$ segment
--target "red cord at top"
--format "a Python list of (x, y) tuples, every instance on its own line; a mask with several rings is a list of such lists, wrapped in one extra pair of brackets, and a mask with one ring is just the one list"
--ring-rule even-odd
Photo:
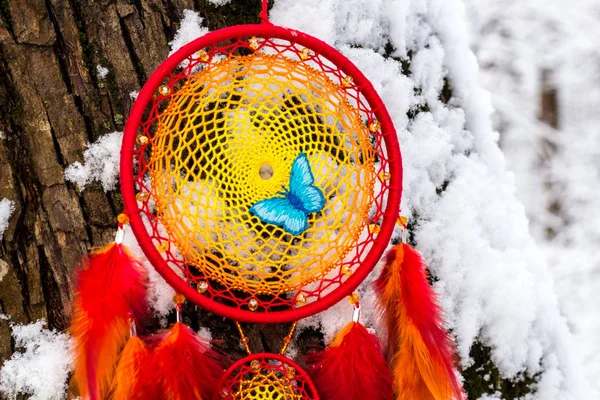
[(262, 0), (262, 10), (260, 14), (261, 22), (264, 23), (269, 23), (268, 16), (268, 0)]

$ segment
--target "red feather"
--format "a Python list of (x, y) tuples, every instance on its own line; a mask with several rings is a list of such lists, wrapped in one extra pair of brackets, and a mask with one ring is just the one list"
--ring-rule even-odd
[(158, 383), (164, 400), (207, 400), (212, 399), (219, 380), (224, 371), (219, 362), (220, 356), (210, 348), (208, 343), (189, 328), (177, 321), (170, 331), (160, 337), (154, 352), (154, 371), (156, 375), (154, 381)]
[(377, 337), (369, 333), (365, 327), (359, 323), (351, 322), (343, 330), (338, 333), (328, 348), (308, 357), (308, 362), (312, 364), (308, 370), (319, 392), (321, 398), (328, 400), (393, 400), (393, 394), (391, 373), (385, 360), (381, 353), (381, 347)]
[(385, 268), (375, 285), (383, 308), (388, 334), (388, 353), (390, 357), (395, 389), (399, 400), (435, 400), (462, 399), (464, 395), (461, 386), (456, 377), (453, 370), (455, 354), (451, 338), (443, 326), (442, 310), (437, 303), (436, 295), (427, 279), (423, 262), (418, 252), (405, 244), (394, 247), (388, 255)]
[(140, 263), (131, 256), (123, 245), (112, 243), (103, 250), (92, 254), (84, 263), (83, 268), (78, 271), (78, 279), (73, 308), (73, 318), (70, 328), (70, 332), (74, 338), (74, 364), (75, 376), (82, 398), (94, 400), (105, 399), (109, 390), (118, 357), (129, 335), (130, 317), (140, 321), (147, 313), (146, 293), (147, 279), (146, 272)]

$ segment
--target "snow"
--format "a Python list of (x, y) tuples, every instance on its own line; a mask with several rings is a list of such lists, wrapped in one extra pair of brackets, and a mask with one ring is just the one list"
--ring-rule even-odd
[(113, 190), (117, 188), (119, 170), (120, 152), (123, 132), (112, 132), (102, 136), (87, 149), (84, 153), (84, 164), (76, 162), (69, 166), (65, 171), (65, 179), (76, 184), (79, 190), (84, 190), (87, 185), (95, 181), (99, 181), (102, 185), (105, 191)]
[(231, 2), (231, 0), (207, 0), (211, 3), (216, 6), (221, 6), (227, 4)]
[(99, 79), (104, 80), (107, 76), (109, 72), (109, 69), (98, 64), (96, 67), (97, 71), (97, 75)]
[(69, 351), (69, 338), (67, 334), (45, 329), (43, 319), (27, 325), (13, 325), (12, 330), (14, 345), (17, 350), (10, 359), (6, 361), (0, 370), (0, 391), (9, 399), (16, 399), (18, 394), (29, 394), (32, 400), (57, 400), (65, 398), (67, 383), (71, 361)]
[[(600, 358), (600, 299), (595, 295), (600, 289), (600, 259), (596, 250), (600, 235), (598, 223), (600, 212), (595, 192), (600, 180), (597, 109), (600, 102), (600, 67), (600, 51), (593, 43), (598, 31), (597, 23), (600, 7), (596, 1), (580, 1), (569, 5), (568, 10), (561, 1), (486, 1), (466, 1), (473, 38), (472, 45), (482, 63), (482, 83), (493, 92), (492, 100), (496, 111), (493, 117), (495, 125), (501, 132), (501, 143), (506, 155), (508, 168), (516, 173), (517, 196), (524, 203), (534, 237), (540, 242), (554, 278), (561, 310), (567, 318), (576, 341), (585, 352), (583, 372), (599, 394)], [(556, 128), (539, 121), (540, 94), (545, 85), (558, 91), (558, 124)], [(544, 70), (551, 71), (544, 83), (542, 74)]]
[(176, 294), (174, 290), (152, 266), (145, 256), (134, 235), (129, 228), (126, 228), (123, 244), (141, 261), (146, 268), (148, 272), (149, 281), (148, 300), (157, 317), (159, 317), (162, 325), (166, 326), (166, 318), (170, 312), (174, 309), (175, 305), (173, 298)]
[(0, 202), (0, 239), (2, 239), (4, 231), (9, 227), (9, 221), (10, 217), (14, 211), (14, 202), (8, 199), (2, 199)]
[[(458, 0), (414, 0), (406, 2), (383, 0), (362, 3), (337, 0), (280, 0), (275, 3), (270, 16), (272, 22), (298, 29), (317, 36), (340, 49), (364, 72), (378, 90), (393, 118), (402, 146), (405, 176), (402, 212), (412, 218), (418, 213), (416, 231), (417, 247), (424, 255), (438, 281), (435, 286), (445, 307), (448, 326), (455, 334), (462, 365), (470, 365), (469, 348), (476, 338), (491, 347), (493, 360), (505, 378), (510, 378), (525, 370), (530, 374), (541, 373), (534, 399), (590, 399), (589, 385), (583, 379), (575, 342), (559, 309), (554, 282), (543, 252), (531, 236), (524, 207), (516, 198), (514, 175), (506, 172), (505, 160), (497, 144), (498, 134), (492, 130), (491, 117), (492, 111), (491, 96), (478, 84), (478, 64), (470, 48), (463, 3)], [(322, 327), (327, 339), (351, 319), (351, 308), (343, 301), (329, 311), (301, 322)], [(400, 76), (401, 62), (380, 57), (387, 40), (395, 47), (394, 55), (401, 57), (412, 52), (411, 76)], [(372, 292), (367, 281), (359, 291), (363, 296), (363, 320), (368, 326), (374, 322)], [(445, 78), (450, 79), (453, 96), (447, 105), (438, 97)], [(426, 103), (430, 112), (423, 112), (412, 122), (405, 117), (410, 108)], [(435, 191), (447, 182), (446, 190), (439, 195)]]
[[(180, 27), (176, 33), (173, 40), (169, 44), (171, 48), (170, 56), (185, 45), (201, 36), (205, 35), (209, 30), (202, 26), (203, 19), (200, 14), (194, 11), (185, 9), (184, 12), (184, 17), (180, 24)], [(185, 65), (189, 62), (187, 61), (183, 63)]]

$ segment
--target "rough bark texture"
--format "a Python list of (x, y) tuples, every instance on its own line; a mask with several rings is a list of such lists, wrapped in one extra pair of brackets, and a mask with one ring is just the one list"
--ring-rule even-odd
[[(117, 216), (122, 206), (119, 191), (105, 193), (99, 185), (89, 187), (81, 192), (64, 179), (64, 168), (76, 161), (81, 161), (88, 142), (92, 142), (104, 133), (122, 129), (132, 104), (129, 93), (140, 88), (147, 78), (169, 53), (168, 41), (172, 40), (185, 9), (198, 10), (210, 30), (242, 23), (257, 23), (261, 1), (235, 0), (226, 6), (216, 7), (204, 0), (0, 0), (0, 197), (14, 200), (16, 208), (0, 247), (0, 313), (8, 315), (13, 323), (28, 323), (45, 317), (50, 328), (65, 329), (68, 323), (73, 284), (73, 272), (82, 257), (92, 246), (102, 246), (113, 240)], [(494, 371), (488, 349), (478, 344), (474, 349), (475, 364), (466, 370), (467, 388), (474, 396), (499, 390), (512, 399), (527, 392), (529, 383), (503, 381), (495, 369), (495, 383), (480, 381), (487, 364)], [(234, 357), (242, 355), (237, 331), (233, 322), (205, 312), (187, 303), (185, 311), (186, 322), (195, 328), (208, 326), (223, 349)], [(286, 324), (273, 326), (245, 326), (253, 351), (278, 351), (290, 327)], [(9, 321), (0, 318), (0, 365), (13, 354)], [(322, 344), (322, 334), (310, 330), (300, 333), (295, 342), (302, 350)], [(97, 64), (109, 69), (109, 73), (104, 81), (97, 77)], [(442, 96), (447, 100), (453, 95), (447, 81)], [(410, 73), (410, 60), (403, 60), (406, 72)]]

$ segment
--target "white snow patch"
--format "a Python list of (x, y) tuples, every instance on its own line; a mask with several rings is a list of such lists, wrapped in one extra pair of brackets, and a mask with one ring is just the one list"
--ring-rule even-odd
[(173, 298), (176, 294), (174, 290), (155, 269), (146, 258), (136, 239), (134, 234), (128, 229), (125, 233), (123, 244), (140, 260), (147, 270), (150, 283), (147, 297), (152, 308), (161, 321), (162, 326), (166, 326), (166, 316), (175, 308), (175, 304)]
[(65, 171), (65, 179), (74, 183), (78, 186), (79, 190), (84, 190), (87, 185), (94, 181), (100, 181), (105, 191), (116, 189), (118, 180), (121, 144), (123, 136), (123, 132), (112, 132), (102, 136), (87, 149), (84, 153), (84, 164), (77, 162), (70, 165)]
[[(176, 33), (173, 40), (169, 44), (171, 48), (170, 56), (185, 45), (209, 32), (209, 30), (202, 26), (203, 19), (200, 14), (194, 11), (186, 9), (184, 12), (184, 18), (180, 23), (180, 27)], [(186, 61), (182, 64), (186, 65)]]
[(107, 76), (109, 72), (109, 69), (99, 64), (96, 66), (97, 70), (97, 75), (99, 79), (104, 80)]
[(212, 335), (210, 330), (206, 327), (200, 327), (199, 332), (198, 330), (198, 335), (204, 339), (208, 342), (211, 342), (212, 340)]
[(133, 100), (136, 100), (139, 94), (139, 92), (134, 90), (135, 91), (133, 91), (129, 93), (129, 97)]
[(231, 2), (231, 0), (207, 0), (214, 5), (219, 6), (221, 6), (227, 4)]
[[(533, 235), (542, 245), (547, 262), (554, 277), (559, 306), (566, 317), (583, 357), (583, 372), (597, 391), (591, 398), (600, 398), (600, 316), (600, 298), (596, 294), (600, 289), (600, 257), (596, 250), (600, 241), (600, 208), (595, 190), (600, 183), (598, 128), (600, 121), (597, 110), (600, 101), (600, 50), (593, 44), (598, 32), (597, 16), (600, 12), (600, 2), (585, 0), (567, 4), (559, 0), (522, 2), (517, 0), (467, 0), (465, 4), (471, 24), (472, 45), (482, 65), (481, 79), (484, 86), (490, 89), (494, 108), (493, 121), (501, 135), (500, 143), (506, 155), (508, 169), (515, 172), (516, 194), (524, 204)], [(558, 127), (540, 121), (541, 93), (555, 91)]]
[(11, 216), (15, 209), (14, 202), (10, 200), (5, 198), (5, 199), (0, 200), (0, 240), (2, 239), (4, 231), (8, 228), (10, 216)]
[(480, 397), (479, 396), (479, 400), (502, 400), (502, 398), (501, 393), (500, 393), (497, 392), (492, 395), (485, 394)]
[(17, 350), (10, 359), (6, 361), (0, 370), (0, 391), (10, 399), (16, 399), (19, 394), (28, 394), (32, 400), (57, 400), (65, 398), (68, 377), (71, 364), (71, 359), (69, 351), (69, 335), (43, 328), (45, 322), (41, 320), (27, 325), (13, 325), (12, 334)]

